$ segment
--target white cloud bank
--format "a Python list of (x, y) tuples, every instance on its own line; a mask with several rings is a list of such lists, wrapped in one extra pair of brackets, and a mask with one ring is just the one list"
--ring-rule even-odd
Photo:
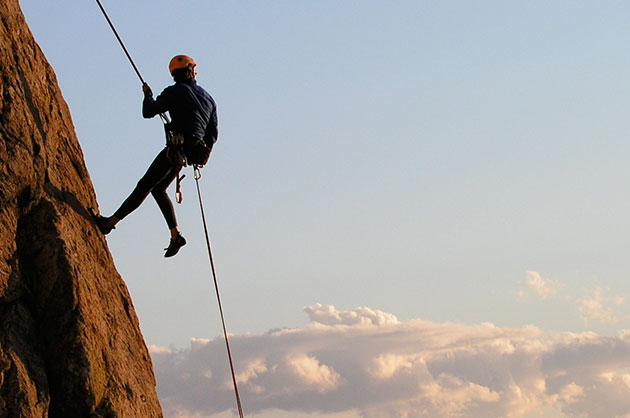
[[(536, 327), (500, 328), (488, 323), (471, 325), (413, 320), (401, 323), (394, 315), (364, 307), (344, 312), (318, 304), (304, 309), (312, 321), (306, 328), (279, 330), (260, 335), (231, 336), (230, 340), (245, 414), (274, 409), (300, 414), (354, 411), (364, 418), (421, 417), (516, 417), (550, 407), (558, 408), (568, 417), (602, 418), (630, 416), (630, 332), (623, 332), (617, 337), (605, 337), (592, 333), (545, 333)], [(160, 398), (167, 417), (204, 417), (233, 408), (235, 404), (223, 338), (210, 340), (193, 340), (190, 349), (178, 351), (152, 346), (151, 350)]]

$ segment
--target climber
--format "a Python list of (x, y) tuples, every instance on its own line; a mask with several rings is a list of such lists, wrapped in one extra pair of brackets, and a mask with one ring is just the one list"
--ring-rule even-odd
[[(155, 158), (135, 188), (114, 214), (108, 218), (97, 214), (94, 219), (100, 231), (105, 235), (115, 228), (117, 223), (139, 207), (148, 195), (152, 194), (167, 223), (171, 236), (169, 244), (164, 253), (165, 258), (175, 256), (186, 241), (179, 230), (173, 205), (165, 190), (178, 176), (181, 168), (187, 161), (202, 165), (207, 161), (210, 151), (218, 136), (216, 105), (213, 99), (196, 81), (195, 61), (186, 55), (177, 55), (171, 59), (168, 69), (176, 83), (164, 89), (154, 100), (152, 90), (146, 82), (141, 86), (144, 93), (142, 112), (144, 118), (150, 118), (168, 111), (172, 120), (167, 126), (167, 139), (174, 137), (183, 138), (183, 144), (178, 147), (168, 141), (166, 146)], [(205, 159), (197, 163), (198, 157), (195, 153), (195, 146), (203, 147), (206, 152)]]

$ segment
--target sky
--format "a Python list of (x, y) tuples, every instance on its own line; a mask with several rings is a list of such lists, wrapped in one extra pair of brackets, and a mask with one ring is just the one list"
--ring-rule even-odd
[[(219, 139), (201, 182), (220, 290), (246, 416), (261, 418), (502, 417), (630, 417), (630, 256), (630, 168), (629, 123), (630, 57), (627, 53), (629, 3), (620, 1), (265, 1), (149, 1), (120, 2), (102, 1), (144, 78), (157, 93), (172, 82), (166, 68), (171, 56), (184, 53), (197, 61), (198, 82), (211, 93), (218, 105)], [(129, 287), (145, 340), (152, 354), (160, 399), (167, 418), (235, 417), (218, 309), (208, 263), (192, 171), (187, 169), (183, 204), (175, 207), (187, 245), (171, 260), (162, 257), (169, 238), (167, 227), (151, 197), (106, 237), (117, 267)], [(141, 85), (94, 2), (48, 2), (21, 0), (21, 6), (36, 39), (54, 69), (68, 105), (103, 214), (113, 214), (164, 144), (161, 122), (141, 118)]]

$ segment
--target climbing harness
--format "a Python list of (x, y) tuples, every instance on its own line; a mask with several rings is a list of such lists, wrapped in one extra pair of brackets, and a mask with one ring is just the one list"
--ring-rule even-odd
[[(234, 389), (238, 413), (240, 418), (244, 417), (241, 401), (238, 389), (231, 351), (230, 349), (226, 324), (219, 292), (218, 282), (214, 263), (202, 199), (199, 182), (201, 175), (200, 169), (205, 163), (209, 157), (210, 153), (210, 149), (206, 146), (207, 150), (202, 150), (204, 159), (202, 164), (198, 164), (192, 161), (198, 196), (205, 237), (209, 259), (221, 320), (230, 368)], [(133, 68), (143, 85), (146, 84), (135, 64), (103, 7), (100, 0), (96, 0), (99, 7)], [(183, 199), (180, 183), (184, 179), (185, 175), (180, 176), (178, 171), (176, 181), (176, 200), (179, 204)], [(160, 116), (165, 126), (165, 130), (167, 134), (167, 147), (169, 144), (169, 127), (170, 121), (168, 117), (165, 113), (161, 113)], [(186, 166), (187, 162), (183, 153), (179, 155), (172, 156), (181, 160), (177, 161), (180, 168)], [(181, 144), (177, 148), (182, 149)], [(185, 160), (181, 161), (182, 155)], [(183, 144), (183, 138), (179, 138), (181, 139)], [(179, 135), (175, 133), (174, 136)]]
[(175, 200), (179, 205), (183, 200), (183, 195), (181, 189), (181, 182), (185, 177), (185, 175), (180, 176), (181, 169), (189, 164), (188, 163), (183, 149), (184, 135), (170, 130), (170, 123), (164, 124), (166, 140), (166, 156), (169, 162), (172, 166), (177, 167), (177, 172), (175, 176), (176, 184)]
[(231, 372), (235, 395), (239, 417), (243, 418), (244, 416), (237, 384), (229, 342), (219, 290), (215, 267), (213, 259), (209, 236), (202, 199), (199, 183), (201, 176), (199, 166), (195, 165), (193, 167), (201, 214), (208, 253), (211, 270), (214, 282), (216, 296), (217, 298), (227, 352)]

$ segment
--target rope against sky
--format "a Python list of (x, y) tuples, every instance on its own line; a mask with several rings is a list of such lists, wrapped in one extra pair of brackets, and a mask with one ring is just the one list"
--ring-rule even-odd
[[(238, 413), (240, 418), (244, 417), (241, 400), (238, 388), (229, 342), (227, 329), (219, 291), (217, 275), (213, 258), (205, 214), (199, 182), (201, 178), (200, 168), (196, 163), (193, 167), (200, 208), (201, 215), (210, 266), (214, 284), (221, 320), (229, 363), (234, 389)], [(96, 0), (99, 7), (123, 50), (133, 68), (143, 85), (146, 84), (132, 58), (117, 32), (100, 1)], [(169, 122), (169, 117), (165, 114), (159, 114), (165, 124)], [(179, 189), (179, 183), (183, 177), (180, 178), (178, 173), (178, 179), (177, 192), (179, 195), (178, 200), (181, 196)]]

